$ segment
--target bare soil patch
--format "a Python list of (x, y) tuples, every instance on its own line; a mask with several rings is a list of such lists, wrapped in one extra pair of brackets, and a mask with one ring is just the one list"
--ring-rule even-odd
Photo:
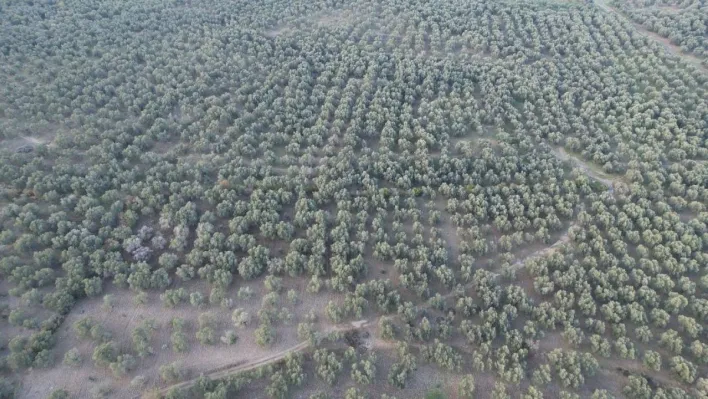
[(581, 170), (590, 177), (604, 184), (612, 191), (613, 189), (616, 178), (608, 175), (600, 171), (596, 167), (569, 153), (562, 147), (552, 149), (553, 154), (562, 161), (569, 161), (573, 163)]
[(5, 138), (0, 137), (0, 147), (14, 151), (21, 146), (37, 146), (52, 143), (56, 136), (67, 131), (67, 127), (60, 123), (44, 121), (35, 122), (16, 119), (4, 118), (0, 118), (0, 128), (6, 136)]
[(16, 137), (0, 140), (0, 149), (6, 149), (12, 151), (17, 151), (25, 147), (29, 147), (34, 148), (41, 145), (47, 144), (52, 142), (54, 136), (46, 136), (48, 135), (38, 136), (20, 135)]
[(356, 15), (353, 11), (349, 10), (338, 10), (333, 12), (320, 15), (315, 18), (317, 25), (330, 28), (335, 27), (339, 27), (346, 26), (352, 23)]
[[(278, 323), (276, 342), (270, 347), (264, 348), (256, 345), (253, 332), (257, 327), (257, 314), (263, 293), (261, 280), (239, 285), (248, 285), (256, 292), (251, 300), (236, 300), (237, 287), (232, 287), (226, 295), (234, 300), (234, 308), (243, 307), (255, 318), (245, 329), (236, 329), (239, 338), (236, 344), (228, 346), (219, 341), (219, 337), (228, 329), (234, 329), (231, 319), (232, 310), (210, 305), (198, 308), (186, 303), (167, 309), (160, 300), (157, 292), (148, 292), (148, 304), (137, 306), (133, 304), (134, 293), (126, 289), (108, 288), (106, 292), (115, 296), (115, 307), (110, 311), (102, 310), (102, 297), (89, 298), (77, 304), (57, 333), (57, 344), (53, 352), (57, 363), (50, 369), (40, 369), (30, 370), (22, 376), (22, 386), (17, 398), (45, 397), (55, 388), (65, 388), (75, 397), (90, 397), (92, 390), (101, 384), (110, 387), (112, 398), (137, 398), (143, 390), (130, 387), (130, 381), (140, 374), (148, 379), (145, 389), (166, 387), (159, 379), (159, 366), (179, 360), (187, 372), (187, 378), (194, 378), (200, 374), (240, 364), (247, 365), (275, 356), (298, 345), (300, 341), (297, 337), (297, 325), (312, 308), (318, 315), (320, 323), (325, 324), (324, 308), (331, 295), (323, 294), (307, 296), (303, 287), (295, 287), (284, 280), (285, 291), (293, 287), (300, 295), (301, 301), (294, 305), (287, 301), (285, 294), (281, 295), (280, 307), (286, 307), (294, 317), (290, 324)], [(76, 321), (87, 316), (94, 318), (109, 331), (122, 352), (133, 353), (131, 333), (143, 320), (154, 319), (159, 327), (150, 341), (155, 354), (138, 360), (137, 367), (126, 376), (119, 378), (114, 377), (109, 370), (94, 365), (90, 357), (96, 344), (88, 340), (78, 340), (72, 327)], [(213, 345), (201, 345), (195, 338), (198, 315), (204, 312), (211, 312), (216, 321), (215, 335), (218, 341)], [(173, 353), (170, 338), (172, 330), (169, 324), (174, 316), (187, 320), (186, 333), (191, 350), (183, 354)], [(75, 346), (83, 358), (82, 366), (75, 368), (60, 364), (64, 354)], [(209, 293), (205, 283), (184, 284), (188, 292), (201, 291), (207, 298)]]
[(263, 33), (268, 37), (273, 38), (281, 36), (294, 34), (303, 31), (308, 31), (318, 27), (331, 29), (344, 27), (354, 25), (357, 21), (360, 15), (352, 10), (343, 9), (339, 10), (334, 10), (319, 12), (309, 16), (301, 18), (294, 22), (289, 22), (277, 25)]
[(285, 26), (276, 27), (265, 32), (265, 36), (272, 38), (274, 38), (291, 33), (296, 31), (296, 30), (289, 26), (285, 25)]
[(666, 388), (671, 387), (679, 387), (690, 392), (690, 388), (681, 384), (674, 378), (668, 375), (668, 371), (664, 370), (656, 372), (647, 368), (638, 360), (634, 360), (611, 358), (605, 358), (597, 357), (600, 364), (600, 372), (604, 377), (608, 377), (612, 385), (624, 386), (629, 375), (639, 375), (645, 378), (652, 385)]

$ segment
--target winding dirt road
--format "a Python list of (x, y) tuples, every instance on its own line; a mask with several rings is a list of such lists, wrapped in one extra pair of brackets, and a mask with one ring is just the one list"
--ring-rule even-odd
[(556, 251), (560, 246), (570, 241), (569, 233), (574, 224), (571, 224), (562, 236), (554, 243), (550, 246), (541, 249), (532, 253), (527, 256), (516, 261), (511, 267), (516, 271), (520, 269), (525, 266), (526, 262), (532, 259), (539, 258), (544, 256), (549, 255)]
[(607, 0), (595, 0), (595, 4), (602, 9), (608, 12), (618, 15), (632, 26), (642, 35), (662, 45), (668, 54), (676, 56), (695, 66), (704, 73), (708, 73), (708, 68), (703, 64), (701, 59), (689, 53), (684, 52), (680, 47), (674, 44), (667, 38), (661, 36), (656, 33), (649, 30), (640, 24), (636, 23), (623, 13), (607, 3)]
[(614, 186), (614, 180), (611, 179), (611, 177), (600, 173), (595, 170), (582, 160), (570, 154), (562, 147), (558, 147), (551, 150), (558, 159), (562, 161), (569, 161), (573, 163), (589, 177), (598, 181), (602, 183), (607, 186), (610, 192), (613, 192)]
[[(230, 375), (254, 369), (271, 363), (275, 363), (283, 359), (289, 354), (301, 352), (305, 350), (310, 346), (309, 341), (305, 341), (287, 349), (263, 358), (252, 360), (254, 361), (241, 361), (222, 367), (215, 369), (203, 374), (205, 376), (213, 380), (224, 378)], [(160, 395), (163, 396), (173, 389), (187, 389), (195, 384), (201, 376), (169, 386), (160, 390)]]
[[(202, 374), (212, 380), (222, 379), (230, 375), (255, 369), (270, 364), (279, 362), (289, 355), (305, 351), (311, 346), (310, 341), (305, 341), (289, 348), (262, 358), (250, 360), (243, 360), (224, 366), (214, 369)], [(340, 325), (332, 326), (328, 331), (324, 333), (325, 335), (331, 332), (343, 332), (363, 329), (371, 324), (368, 320), (358, 320), (345, 325)], [(160, 390), (160, 395), (163, 396), (173, 389), (177, 389), (182, 390), (187, 389), (196, 384), (201, 375), (200, 376), (168, 386)]]

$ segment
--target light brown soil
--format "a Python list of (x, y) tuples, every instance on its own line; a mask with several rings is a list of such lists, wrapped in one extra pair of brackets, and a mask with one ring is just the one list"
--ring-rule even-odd
[(9, 150), (14, 151), (21, 147), (29, 145), (33, 147), (44, 144), (49, 141), (45, 139), (35, 137), (27, 136), (20, 136), (11, 139), (7, 139), (0, 141), (0, 148)]
[[(275, 363), (283, 359), (288, 355), (304, 351), (310, 347), (309, 342), (302, 342), (287, 349), (265, 357), (248, 361), (238, 361), (232, 365), (228, 365), (202, 374), (214, 380), (223, 378), (230, 375), (258, 368), (270, 364)], [(161, 394), (165, 394), (172, 389), (185, 389), (195, 384), (199, 378), (194, 378), (189, 380), (166, 387), (161, 390)]]
[(274, 38), (294, 31), (295, 30), (288, 26), (284, 26), (280, 27), (277, 27), (273, 29), (266, 31), (265, 34), (267, 37)]
[(22, 120), (7, 118), (0, 118), (0, 130), (4, 130), (7, 137), (2, 139), (0, 135), (0, 149), (7, 149), (13, 151), (20, 147), (28, 145), (35, 146), (46, 144), (52, 145), (54, 138), (58, 135), (67, 131), (66, 127), (57, 123), (51, 122), (30, 122)]
[(346, 26), (352, 23), (355, 15), (352, 11), (348, 10), (340, 10), (331, 13), (327, 13), (316, 17), (316, 21), (317, 25), (324, 27), (333, 28), (339, 27)]
[(677, 379), (667, 375), (668, 371), (664, 370), (657, 372), (649, 369), (642, 364), (640, 360), (634, 360), (611, 358), (612, 359), (597, 357), (600, 367), (600, 372), (616, 384), (626, 385), (626, 377), (622, 376), (624, 369), (634, 375), (641, 375), (652, 379), (658, 385), (664, 387), (678, 387), (690, 392), (691, 388), (678, 383)]
[(313, 15), (309, 16), (307, 20), (299, 19), (300, 23), (286, 23), (276, 26), (271, 29), (264, 32), (265, 36), (272, 38), (296, 33), (300, 31), (313, 29), (317, 27), (330, 29), (334, 29), (354, 25), (359, 15), (354, 12), (355, 11), (342, 9), (317, 13)]
[[(202, 374), (213, 380), (221, 379), (227, 376), (257, 368), (280, 361), (290, 354), (302, 352), (308, 349), (312, 346), (309, 342), (301, 342), (282, 351), (260, 358), (248, 361), (239, 361), (231, 365), (223, 366), (208, 372)], [(331, 326), (327, 331), (339, 331), (341, 332), (366, 329), (370, 323), (366, 320), (359, 320), (343, 325)], [(193, 385), (198, 381), (198, 377), (193, 379), (169, 386), (161, 390), (161, 394), (165, 394), (173, 388), (184, 389)]]
[[(209, 305), (199, 308), (192, 307), (188, 302), (171, 309), (164, 307), (157, 292), (149, 292), (149, 302), (145, 305), (135, 306), (132, 301), (134, 295), (131, 291), (111, 287), (105, 292), (114, 295), (116, 301), (114, 309), (108, 312), (102, 309), (102, 297), (90, 298), (79, 302), (68, 316), (64, 324), (57, 332), (57, 343), (54, 352), (56, 365), (49, 369), (30, 370), (22, 376), (22, 384), (17, 398), (44, 398), (55, 388), (65, 388), (75, 397), (89, 397), (96, 386), (105, 384), (112, 388), (111, 398), (133, 398), (141, 395), (141, 390), (130, 388), (130, 381), (137, 375), (145, 376), (148, 380), (145, 390), (155, 387), (165, 387), (159, 377), (159, 366), (180, 360), (188, 374), (187, 378), (195, 377), (202, 373), (236, 364), (250, 364), (276, 355), (301, 343), (297, 336), (297, 323), (313, 308), (322, 324), (326, 324), (328, 320), (324, 316), (324, 308), (328, 300), (334, 296), (325, 293), (314, 296), (306, 294), (304, 287), (295, 287), (288, 281), (284, 281), (285, 291), (293, 287), (300, 295), (301, 301), (295, 305), (289, 304), (283, 292), (279, 307), (287, 307), (295, 319), (287, 325), (278, 323), (276, 343), (265, 349), (255, 343), (253, 332), (257, 326), (256, 314), (260, 306), (260, 299), (263, 295), (262, 281), (245, 283), (256, 291), (252, 299), (245, 301), (236, 300), (237, 287), (232, 287), (228, 296), (234, 299), (234, 308), (241, 307), (250, 312), (254, 319), (250, 326), (243, 329), (235, 329), (240, 338), (235, 345), (227, 346), (218, 340), (225, 330), (232, 329), (231, 310)], [(96, 344), (88, 340), (79, 341), (72, 328), (74, 322), (90, 315), (112, 333), (114, 340), (124, 352), (133, 353), (131, 335), (134, 328), (145, 319), (154, 319), (159, 327), (151, 341), (155, 354), (138, 360), (136, 369), (123, 378), (115, 378), (108, 370), (95, 366), (91, 360), (91, 355)], [(201, 345), (195, 338), (198, 315), (208, 311), (214, 315), (217, 323), (216, 332), (217, 342), (210, 346)], [(185, 355), (172, 352), (170, 342), (171, 328), (168, 323), (174, 317), (184, 318), (188, 324), (185, 330), (191, 348)], [(61, 364), (64, 353), (74, 347), (78, 348), (84, 361), (80, 367), (72, 368)], [(204, 282), (184, 284), (188, 292), (200, 291), (208, 298), (208, 291)]]
[(641, 34), (663, 45), (663, 46), (669, 54), (676, 56), (693, 65), (699, 70), (705, 73), (708, 73), (708, 67), (704, 66), (701, 59), (689, 53), (684, 52), (680, 47), (674, 44), (667, 38), (661, 36), (654, 32), (650, 31), (640, 24), (633, 22), (619, 10), (609, 5), (606, 0), (596, 0), (595, 4), (606, 11), (617, 14), (622, 18), (629, 23)]
[(552, 148), (553, 154), (562, 161), (569, 161), (576, 165), (581, 171), (593, 179), (599, 181), (605, 185), (611, 190), (613, 189), (616, 179), (597, 170), (597, 168), (587, 163), (581, 159), (568, 153), (563, 147)]

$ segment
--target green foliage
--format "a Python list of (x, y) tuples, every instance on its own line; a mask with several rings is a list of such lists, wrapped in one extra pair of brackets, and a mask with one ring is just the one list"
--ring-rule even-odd
[(276, 399), (283, 399), (287, 397), (288, 391), (288, 384), (286, 379), (281, 371), (277, 371), (270, 376), (270, 384), (266, 388), (266, 392), (271, 398)]
[(179, 381), (184, 378), (186, 374), (180, 362), (176, 361), (168, 364), (163, 365), (159, 367), (159, 375), (163, 382), (170, 383), (174, 383)]
[(265, 279), (264, 281), (264, 285), (266, 289), (270, 292), (277, 292), (279, 293), (282, 289), (282, 278), (277, 277), (272, 275), (268, 275)]
[(458, 353), (450, 346), (436, 339), (433, 344), (423, 347), (422, 354), (427, 361), (436, 363), (438, 366), (451, 371), (458, 371), (461, 369), (462, 361), (462, 356)]
[(299, 301), (299, 297), (296, 291), (292, 289), (290, 290), (288, 290), (287, 295), (288, 302), (294, 305), (298, 303)]
[(77, 348), (72, 348), (66, 352), (63, 359), (63, 363), (68, 366), (73, 367), (77, 367), (81, 364), (82, 360), (81, 356)]
[(35, 329), (39, 327), (37, 320), (26, 315), (24, 311), (20, 309), (13, 309), (10, 313), (8, 319), (11, 325), (24, 327), (31, 329)]
[(381, 338), (387, 340), (391, 340), (395, 339), (395, 328), (393, 322), (387, 318), (383, 317), (379, 319), (379, 333)]
[(431, 324), (427, 318), (423, 317), (420, 322), (420, 325), (417, 327), (415, 335), (422, 341), (427, 341), (431, 338), (432, 334), (432, 328)]
[(647, 350), (644, 354), (643, 360), (643, 364), (647, 367), (652, 370), (657, 371), (661, 370), (661, 362), (662, 364), (661, 356), (657, 351)]
[(299, 339), (305, 341), (309, 341), (311, 344), (316, 345), (318, 340), (318, 332), (316, 331), (313, 323), (307, 323), (303, 322), (298, 324), (297, 331), (297, 335)]
[(500, 382), (496, 382), (492, 391), (491, 396), (492, 399), (509, 399), (510, 397), (507, 393), (506, 385)]
[(52, 391), (48, 397), (48, 399), (69, 399), (70, 397), (69, 392), (63, 389), (56, 389)]
[(147, 379), (145, 376), (141, 375), (137, 375), (131, 380), (130, 384), (131, 388), (138, 389), (136, 390), (141, 390), (145, 387), (147, 383)]
[(672, 371), (685, 383), (689, 384), (693, 383), (697, 376), (697, 369), (693, 363), (687, 360), (680, 356), (675, 356), (670, 359), (669, 366)]
[(435, 390), (430, 391), (425, 394), (425, 399), (446, 399), (446, 397), (443, 393), (443, 392), (438, 389), (433, 389)]
[(186, 290), (182, 287), (173, 290), (169, 289), (163, 292), (160, 296), (160, 298), (164, 305), (169, 308), (173, 308), (187, 300), (188, 294)]
[(251, 314), (246, 311), (242, 308), (238, 308), (233, 310), (232, 315), (232, 320), (236, 328), (243, 328), (247, 326), (251, 323), (252, 319)]
[(13, 383), (9, 381), (4, 377), (0, 377), (0, 399), (11, 399), (15, 397), (16, 387)]
[(474, 394), (476, 386), (475, 383), (475, 379), (473, 375), (470, 374), (463, 376), (458, 385), (458, 397), (465, 399), (470, 399), (474, 398)]
[(85, 317), (76, 321), (73, 325), (73, 329), (76, 334), (78, 338), (82, 339), (91, 338), (91, 332), (92, 328), (97, 324), (93, 319), (89, 317)]
[[(673, 43), (681, 47), (682, 51), (690, 52), (705, 60), (708, 55), (708, 45), (705, 40), (705, 32), (700, 29), (704, 24), (704, 14), (705, 6), (697, 5), (698, 13), (692, 11), (687, 7), (650, 7), (651, 3), (629, 1), (627, 2), (618, 2), (623, 12), (636, 22), (641, 24), (647, 29), (669, 39)], [(685, 153), (677, 149), (672, 149), (668, 155), (670, 159), (676, 160), (684, 158)]]
[(390, 367), (388, 375), (388, 382), (392, 385), (398, 388), (403, 388), (411, 374), (416, 370), (417, 366), (415, 356), (411, 354), (408, 346), (404, 343), (398, 343), (397, 350), (398, 360)]
[(614, 396), (613, 396), (607, 392), (609, 391), (602, 389), (595, 389), (592, 394), (591, 399), (614, 399)]
[(645, 378), (638, 376), (633, 375), (629, 376), (627, 385), (624, 387), (622, 392), (630, 399), (650, 399), (652, 395), (652, 390)]
[(285, 358), (284, 373), (287, 380), (289, 384), (294, 386), (298, 386), (302, 385), (305, 380), (306, 376), (303, 367), (303, 355), (300, 353), (289, 353)]
[(368, 357), (352, 364), (351, 371), (351, 376), (352, 380), (358, 384), (366, 385), (371, 384), (374, 382), (376, 374), (376, 362), (377, 358), (375, 353), (370, 353)]
[(124, 354), (117, 356), (116, 361), (111, 363), (109, 366), (110, 369), (116, 378), (119, 378), (124, 376), (136, 367), (137, 362), (133, 356), (129, 354)]
[(99, 384), (101, 385), (96, 385), (94, 386), (90, 389), (91, 395), (94, 399), (104, 399), (109, 398), (113, 390), (111, 386), (108, 384)]
[(520, 397), (523, 399), (543, 399), (544, 397), (541, 391), (535, 387), (530, 385), (526, 393), (525, 393)]
[(272, 345), (275, 341), (276, 337), (276, 333), (274, 327), (268, 323), (261, 323), (259, 327), (255, 329), (254, 334), (255, 340), (258, 345), (262, 347), (267, 347)]
[(588, 353), (581, 353), (574, 351), (564, 351), (560, 349), (555, 349), (547, 354), (551, 366), (555, 370), (560, 381), (563, 386), (577, 388), (585, 382), (585, 375), (593, 376), (599, 366), (597, 361), (593, 356)]
[(147, 304), (148, 300), (147, 292), (141, 291), (140, 292), (136, 293), (133, 298), (133, 302), (135, 306), (139, 306)]
[(344, 397), (346, 399), (367, 399), (368, 395), (361, 393), (356, 387), (352, 387), (346, 390)]
[(110, 312), (115, 306), (116, 301), (115, 296), (111, 294), (108, 294), (103, 297), (102, 309), (107, 312)]
[(172, 346), (173, 351), (179, 353), (186, 353), (189, 349), (189, 345), (187, 336), (184, 331), (186, 324), (185, 319), (177, 318), (173, 318), (171, 321), (172, 331), (171, 338), (170, 338)]
[(340, 323), (344, 316), (344, 312), (342, 306), (338, 304), (333, 301), (329, 301), (326, 307), (325, 306), (325, 311), (329, 319), (333, 323)]
[(197, 307), (203, 307), (205, 304), (205, 300), (204, 295), (200, 292), (196, 291), (198, 292), (192, 292), (189, 297), (190, 303), (192, 306)]
[(220, 337), (221, 342), (227, 345), (233, 345), (237, 342), (238, 338), (238, 336), (234, 330), (227, 330), (221, 338)]
[(253, 291), (250, 287), (246, 286), (247, 287), (240, 287), (237, 293), (237, 295), (238, 299), (242, 300), (246, 300), (251, 299), (253, 295)]
[(97, 366), (106, 367), (117, 360), (118, 354), (118, 350), (116, 345), (113, 341), (109, 341), (97, 345), (92, 354), (92, 359)]
[[(6, 338), (8, 353), (2, 361), (14, 379), (24, 368), (49, 366), (67, 314), (79, 339), (92, 341), (94, 362), (120, 376), (128, 373), (136, 359), (118, 350), (118, 339), (93, 318), (76, 319), (73, 305), (98, 306), (118, 318), (123, 288), (135, 290), (135, 304), (144, 304), (147, 290), (159, 291), (164, 307), (207, 304), (227, 310), (259, 294), (260, 310), (243, 303), (232, 315), (233, 331), (202, 314), (190, 332), (183, 321), (172, 322), (171, 343), (176, 353), (189, 351), (188, 331), (204, 344), (234, 344), (237, 332), (257, 316), (256, 343), (272, 346), (282, 326), (298, 321), (298, 337), (314, 344), (342, 334), (326, 325), (359, 319), (376, 320), (383, 341), (404, 340), (386, 374), (393, 387), (405, 387), (421, 358), (451, 372), (466, 369), (492, 374), (499, 385), (485, 395), (508, 397), (504, 384), (523, 385), (512, 393), (535, 399), (554, 378), (567, 398), (589, 394), (585, 382), (601, 364), (640, 359), (649, 370), (668, 379), (666, 387), (654, 387), (652, 381), (628, 380), (627, 396), (683, 397), (676, 385), (702, 393), (708, 354), (704, 341), (708, 313), (706, 256), (708, 223), (705, 1), (613, 0), (611, 6), (573, 1), (493, 2), (266, 0), (247, 2), (130, 1), (119, 4), (99, 1), (5, 1), (0, 4), (3, 28), (0, 98), (0, 275), (10, 297), (0, 312), (20, 335)], [(289, 386), (302, 379), (293, 359), (290, 370), (279, 363), (269, 368), (266, 392), (275, 398), (294, 394)], [(225, 382), (202, 383), (193, 393), (212, 398), (244, 395), (232, 378)], [(152, 354), (154, 327), (139, 325), (130, 336), (137, 358)], [(375, 366), (348, 350), (352, 378), (361, 385), (374, 382)], [(303, 318), (301, 304), (319, 304), (328, 321)], [(200, 293), (170, 286), (173, 279), (194, 282)], [(465, 344), (471, 348), (468, 358), (453, 349)], [(78, 361), (71, 350), (63, 355), (69, 365)], [(230, 285), (241, 284), (234, 301)], [(656, 33), (642, 38), (637, 28)]]
[(209, 297), (209, 303), (213, 305), (220, 305), (225, 308), (230, 308), (229, 300), (226, 296), (225, 289), (222, 287), (216, 286), (211, 289)]
[(157, 325), (154, 319), (148, 319), (143, 321), (133, 330), (132, 335), (133, 347), (139, 357), (145, 357), (154, 353), (153, 349), (150, 345), (150, 341), (154, 332), (157, 330)]
[(342, 370), (343, 366), (342, 362), (338, 360), (334, 352), (327, 351), (326, 349), (319, 349), (314, 352), (313, 356), (316, 366), (315, 372), (317, 376), (330, 385), (334, 385), (335, 381)]

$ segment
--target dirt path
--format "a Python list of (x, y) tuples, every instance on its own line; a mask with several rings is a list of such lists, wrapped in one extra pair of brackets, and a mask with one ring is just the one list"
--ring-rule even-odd
[[(305, 341), (286, 349), (271, 355), (249, 361), (242, 360), (235, 363), (217, 368), (202, 374), (203, 376), (207, 377), (211, 380), (218, 380), (234, 374), (252, 370), (270, 364), (279, 362), (289, 355), (305, 351), (311, 346), (310, 341)], [(354, 321), (347, 325), (332, 326), (325, 334), (332, 332), (343, 332), (363, 329), (371, 324), (366, 320)], [(177, 389), (184, 390), (194, 385), (201, 377), (201, 376), (192, 379), (171, 385), (160, 390), (160, 395), (163, 396), (173, 389)]]
[(608, 4), (606, 0), (595, 0), (595, 4), (602, 9), (608, 12), (616, 14), (634, 27), (639, 33), (661, 44), (669, 55), (676, 56), (697, 67), (701, 71), (708, 74), (708, 68), (702, 64), (702, 60), (699, 58), (689, 53), (684, 52), (680, 47), (674, 44), (667, 38), (661, 36), (656, 33), (649, 30), (642, 25), (633, 21), (619, 10)]
[(553, 253), (558, 250), (560, 246), (570, 241), (569, 233), (571, 228), (576, 224), (571, 224), (565, 232), (561, 235), (557, 241), (550, 246), (543, 248), (532, 253), (518, 260), (511, 266), (514, 271), (521, 269), (525, 265), (527, 261), (549, 255)]
[(562, 161), (571, 161), (586, 174), (590, 177), (596, 180), (601, 182), (607, 186), (610, 192), (614, 192), (614, 180), (610, 176), (602, 174), (590, 166), (582, 160), (570, 154), (561, 147), (556, 148), (552, 148), (552, 151), (555, 156)]
[(648, 380), (651, 385), (657, 385), (663, 387), (680, 388), (688, 392), (692, 390), (690, 386), (687, 386), (666, 375), (666, 371), (662, 368), (659, 372), (651, 370), (636, 360), (623, 359), (617, 358), (612, 358), (596, 357), (600, 365), (599, 371), (606, 377), (612, 380), (619, 378), (627, 378), (629, 374), (641, 376)]
[(23, 139), (31, 143), (36, 145), (40, 145), (45, 143), (44, 141), (33, 137), (25, 136), (19, 136)]
[[(551, 245), (540, 249), (516, 261), (511, 267), (515, 271), (516, 271), (524, 267), (527, 261), (536, 258), (551, 254), (560, 248), (560, 246), (570, 241), (569, 233), (570, 229), (576, 224), (572, 223), (568, 228), (558, 239), (558, 240)], [(447, 299), (453, 297), (458, 291), (453, 290), (442, 296), (443, 299)], [(496, 273), (493, 278), (496, 279), (500, 278), (503, 274)], [(465, 290), (468, 288), (474, 283), (470, 282), (464, 285)]]
[[(292, 347), (264, 358), (256, 359), (252, 361), (242, 361), (213, 370), (202, 374), (212, 380), (224, 378), (229, 375), (255, 369), (262, 366), (280, 361), (290, 354), (302, 352), (310, 346), (309, 340), (298, 344)], [(173, 389), (186, 389), (194, 385), (201, 376), (175, 384), (160, 390), (160, 395), (163, 396)]]

